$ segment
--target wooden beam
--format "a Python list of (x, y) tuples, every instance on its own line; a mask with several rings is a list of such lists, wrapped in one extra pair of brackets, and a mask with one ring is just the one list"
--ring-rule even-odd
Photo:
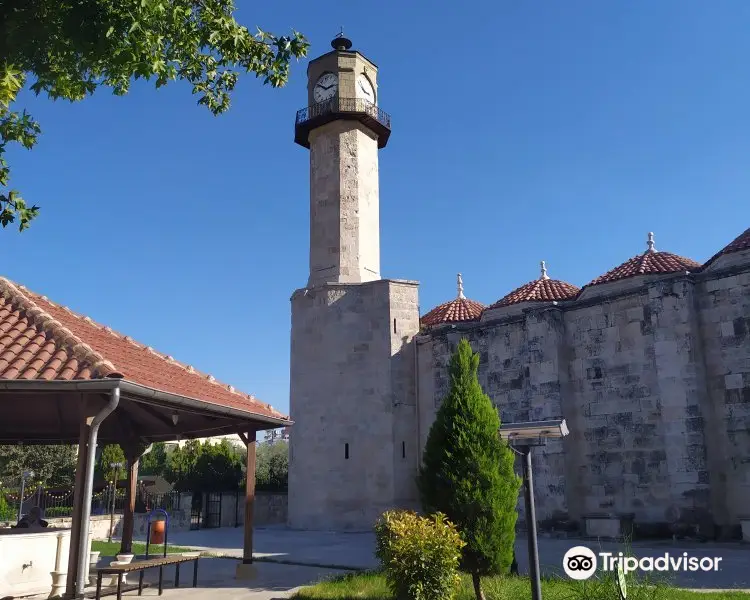
[(128, 473), (126, 493), (126, 502), (123, 516), (121, 538), (121, 545), (120, 554), (127, 554), (132, 553), (132, 545), (134, 526), (134, 516), (137, 493), (137, 487), (139, 463), (140, 458), (142, 457), (148, 446), (144, 444), (135, 443), (131, 443), (126, 445), (124, 449), (128, 463)]
[(64, 418), (64, 414), (61, 396), (60, 394), (56, 394), (55, 401), (57, 411), (59, 427), (60, 434), (63, 436), (65, 419)]
[(255, 440), (256, 432), (252, 431), (245, 434), (247, 454), (246, 492), (244, 518), (244, 534), (243, 557), (243, 564), (252, 564), (253, 560), (253, 539), (255, 490), (256, 476), (255, 478), (256, 464), (256, 445)]
[(165, 425), (170, 429), (175, 429), (175, 426), (171, 419), (163, 415), (158, 411), (151, 406), (147, 404), (143, 403), (133, 403), (133, 405), (136, 405), (142, 410), (151, 416), (151, 417)]
[[(138, 432), (142, 430), (143, 428), (121, 404), (118, 408), (117, 413), (117, 425), (122, 427), (122, 431), (125, 442), (119, 442), (124, 451), (126, 446), (131, 446), (137, 443), (144, 443)], [(127, 451), (125, 451), (126, 457), (128, 456)]]
[(158, 406), (161, 408), (174, 411), (178, 411), (181, 415), (186, 414), (194, 415), (213, 420), (225, 418), (224, 416), (218, 416), (213, 413), (210, 408), (201, 409), (197, 408), (187, 407), (172, 404), (157, 402), (150, 400), (145, 400), (133, 395), (129, 394), (122, 397), (141, 406), (147, 406), (151, 407)]

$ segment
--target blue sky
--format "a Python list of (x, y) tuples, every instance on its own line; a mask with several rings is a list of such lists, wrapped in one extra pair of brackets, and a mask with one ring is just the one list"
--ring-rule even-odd
[[(746, 116), (750, 101), (750, 4), (741, 0), (530, 1), (415, 3), (377, 2), (258, 3), (239, 0), (238, 20), (280, 33), (294, 27), (309, 36), (312, 58), (329, 50), (329, 41), (342, 25), (355, 46), (379, 66), (379, 102), (393, 117), (393, 135), (380, 157), (382, 275), (419, 280), (422, 313), (455, 295), (455, 273), (463, 272), (467, 296), (489, 304), (538, 275), (538, 261), (546, 259), (551, 276), (581, 285), (645, 249), (647, 231), (655, 231), (657, 247), (703, 261), (750, 225), (750, 121)], [(294, 66), (289, 86), (273, 91), (249, 76), (241, 81), (228, 114), (213, 118), (180, 83), (156, 92), (150, 84), (135, 85), (129, 97), (115, 98), (105, 90), (77, 105), (25, 97), (26, 105), (44, 129), (34, 151), (12, 150), (13, 185), (44, 211), (28, 232), (0, 231), (5, 276), (263, 399), (283, 411), (288, 410), (290, 294), (306, 284), (308, 253), (308, 151), (293, 144), (294, 114), (306, 104), (306, 60)]]

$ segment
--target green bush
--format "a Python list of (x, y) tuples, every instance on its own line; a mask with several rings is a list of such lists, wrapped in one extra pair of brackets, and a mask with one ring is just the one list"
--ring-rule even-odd
[(45, 519), (51, 518), (62, 517), (67, 517), (72, 516), (73, 511), (73, 507), (59, 506), (54, 507), (50, 507), (44, 510), (44, 515)]
[(0, 521), (11, 521), (15, 520), (16, 516), (15, 512), (9, 504), (1, 490), (0, 491)]
[(437, 513), (429, 517), (422, 517), (411, 511), (389, 511), (384, 513), (375, 525), (376, 541), (376, 555), (382, 565), (389, 588), (397, 600), (452, 600), (460, 583), (458, 568), (464, 542), (453, 524), (448, 521), (443, 514)]

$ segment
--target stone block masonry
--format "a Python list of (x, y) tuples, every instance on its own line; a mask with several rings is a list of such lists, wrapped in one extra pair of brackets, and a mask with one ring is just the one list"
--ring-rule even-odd
[(415, 364), (413, 337), (418, 331), (419, 323), (416, 282), (379, 280), (360, 284), (333, 283), (297, 291), (292, 298), (291, 376), (290, 402), (291, 416), (295, 424), (290, 437), (288, 520), (290, 527), (323, 530), (370, 530), (378, 516), (386, 509), (412, 501), (416, 493), (413, 479), (417, 463), (416, 441)]
[(734, 257), (730, 267), (718, 261), (701, 273), (637, 277), (610, 286), (600, 285), (594, 294), (581, 294), (577, 300), (559, 305), (531, 304), (502, 312), (488, 311), (480, 322), (440, 327), (418, 336), (419, 439), (423, 446), (437, 407), (448, 390), (447, 363), (460, 338), (465, 336), (480, 355), (479, 381), (499, 410), (503, 423), (566, 417), (572, 434), (564, 440), (550, 443), (533, 457), (538, 520), (549, 528), (583, 520), (586, 515), (634, 516), (636, 528), (645, 524), (655, 530), (708, 535), (737, 535), (741, 518), (750, 514), (750, 259)]
[(309, 285), (313, 286), (330, 281), (354, 283), (380, 279), (379, 205), (378, 152), (377, 141), (373, 133), (361, 125), (346, 121), (335, 121), (313, 131), (311, 135), (310, 178), (311, 184), (310, 212), (311, 220), (310, 269)]

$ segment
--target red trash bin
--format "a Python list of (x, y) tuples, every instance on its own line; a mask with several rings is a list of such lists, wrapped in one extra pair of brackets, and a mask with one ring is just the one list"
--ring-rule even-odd
[(151, 527), (150, 543), (157, 544), (163, 544), (165, 540), (165, 521), (161, 520), (152, 522)]

